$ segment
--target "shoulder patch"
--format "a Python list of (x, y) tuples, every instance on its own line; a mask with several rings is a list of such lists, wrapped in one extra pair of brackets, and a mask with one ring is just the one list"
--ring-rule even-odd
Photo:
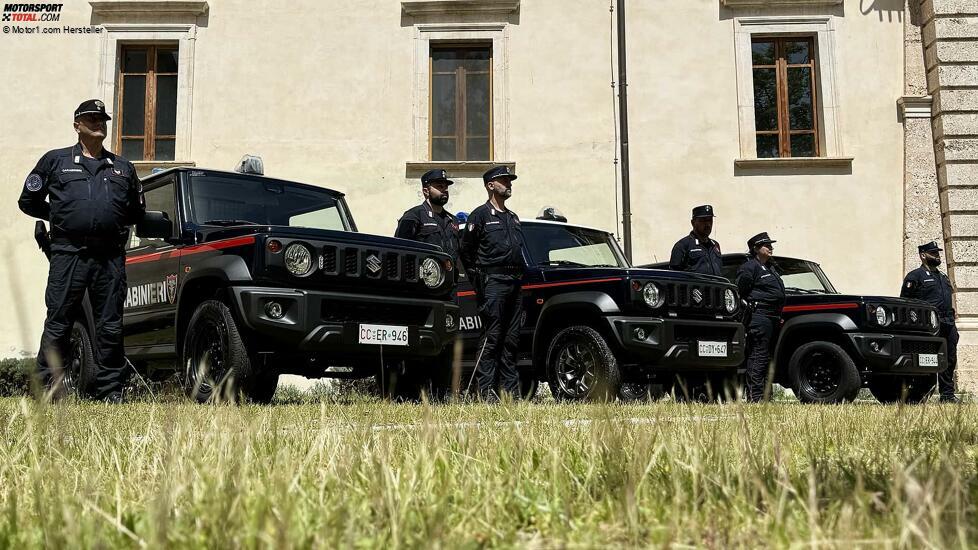
[(43, 181), (40, 175), (35, 173), (31, 173), (27, 178), (25, 182), (25, 186), (28, 191), (33, 192), (39, 191), (43, 185)]

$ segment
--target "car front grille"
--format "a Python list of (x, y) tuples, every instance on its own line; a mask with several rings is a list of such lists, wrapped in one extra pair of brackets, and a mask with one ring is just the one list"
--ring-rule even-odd
[(321, 316), (324, 321), (338, 323), (373, 323), (389, 325), (406, 325), (423, 326), (427, 322), (431, 308), (427, 306), (396, 304), (370, 303), (342, 300), (323, 300)]
[(349, 246), (325, 245), (321, 251), (321, 271), (324, 276), (331, 276), (351, 278), (362, 278), (385, 281), (415, 283), (419, 282), (417, 268), (419, 259), (417, 254), (403, 251), (374, 249)]
[(940, 342), (932, 341), (923, 341), (905, 340), (901, 342), (901, 354), (936, 354), (940, 352), (941, 344)]
[(711, 341), (730, 342), (734, 339), (737, 329), (733, 328), (722, 328), (699, 326), (677, 325), (674, 330), (674, 337), (676, 342), (689, 343), (693, 343), (697, 341)]
[(914, 330), (923, 330), (930, 331), (935, 328), (930, 323), (930, 315), (932, 310), (925, 306), (892, 305), (894, 306), (888, 306), (893, 312), (893, 328), (900, 328)]
[(706, 313), (726, 313), (724, 302), (724, 291), (726, 287), (719, 285), (696, 283), (663, 282), (658, 284), (665, 290), (665, 307), (699, 311)]

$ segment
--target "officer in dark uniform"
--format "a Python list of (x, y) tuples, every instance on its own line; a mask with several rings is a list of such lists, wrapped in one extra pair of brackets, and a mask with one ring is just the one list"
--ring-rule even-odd
[(454, 183), (443, 169), (433, 169), (421, 176), (422, 193), (425, 199), (423, 203), (404, 212), (397, 225), (395, 237), (428, 243), (439, 246), (452, 257), (457, 268), (460, 243), (459, 220), (444, 208), (450, 198), (448, 187)]
[(63, 370), (70, 357), (69, 344), (73, 313), (88, 290), (95, 322), (95, 352), (98, 368), (92, 397), (120, 402), (125, 361), (122, 334), (122, 319), (126, 288), (124, 247), (130, 226), (142, 220), (145, 210), (140, 182), (132, 163), (104, 149), (102, 143), (106, 136), (106, 121), (110, 119), (101, 100), (89, 100), (82, 103), (74, 112), (74, 127), (79, 139), (75, 145), (45, 153), (28, 175), (18, 203), (25, 214), (51, 222), (51, 254), (45, 298), (47, 313), (37, 361), (39, 382), (57, 398), (63, 394)]
[(518, 216), (504, 205), (512, 193), (512, 181), (517, 178), (505, 165), (488, 170), (482, 177), (488, 193), (488, 201), (474, 209), (469, 215), (462, 239), (461, 258), (475, 290), (484, 332), (484, 342), (476, 369), (480, 394), (483, 398), (492, 399), (498, 382), (502, 390), (516, 397), (520, 396), (519, 378), (516, 363), (522, 317), (521, 287), (526, 264), (522, 251), (523, 235)]
[(956, 350), (959, 338), (955, 323), (955, 312), (952, 306), (953, 288), (947, 276), (937, 268), (941, 263), (940, 253), (942, 249), (933, 241), (917, 247), (922, 265), (908, 273), (905, 278), (900, 293), (901, 297), (924, 300), (934, 306), (937, 310), (940, 322), (940, 336), (946, 338), (948, 366), (946, 370), (937, 376), (941, 402), (956, 402), (954, 375), (957, 357)]
[(669, 266), (671, 270), (686, 271), (714, 275), (721, 275), (722, 262), (720, 244), (710, 238), (713, 225), (714, 211), (711, 205), (703, 205), (693, 208), (691, 221), (692, 231), (686, 236), (676, 242), (672, 250)]
[(748, 350), (747, 367), (747, 399), (755, 402), (769, 399), (771, 383), (769, 369), (771, 348), (780, 323), (780, 316), (785, 300), (785, 291), (781, 277), (772, 263), (773, 247), (774, 240), (770, 239), (767, 232), (763, 232), (749, 239), (747, 243), (750, 259), (738, 269), (736, 281), (740, 294), (747, 302), (752, 312), (748, 328), (747, 343)]

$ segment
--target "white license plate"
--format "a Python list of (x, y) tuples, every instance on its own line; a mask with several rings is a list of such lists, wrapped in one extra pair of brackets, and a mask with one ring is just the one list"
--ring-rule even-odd
[(367, 324), (359, 324), (359, 343), (364, 344), (387, 345), (408, 346), (408, 327), (400, 326), (379, 325)]
[(938, 367), (938, 354), (918, 354), (918, 362), (921, 367)]
[(698, 355), (701, 357), (727, 357), (727, 342), (698, 341)]

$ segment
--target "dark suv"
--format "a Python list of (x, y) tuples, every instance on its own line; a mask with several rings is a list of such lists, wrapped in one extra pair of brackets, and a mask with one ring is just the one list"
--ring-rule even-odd
[[(937, 335), (939, 330), (936, 310), (924, 302), (893, 297), (839, 294), (818, 264), (807, 260), (776, 256), (773, 260), (781, 272), (787, 295), (780, 328), (773, 354), (774, 381), (792, 389), (800, 400), (805, 402), (834, 403), (853, 400), (861, 387), (867, 387), (880, 402), (919, 402), (931, 392), (936, 382), (936, 374), (947, 368), (946, 341)], [(724, 254), (723, 259), (724, 276), (734, 282), (738, 268), (748, 259), (744, 254)]]
[[(202, 402), (218, 392), (234, 398), (242, 395), (259, 402), (270, 401), (281, 373), (294, 373), (309, 377), (378, 377), (385, 388), (392, 385), (392, 372), (444, 371), (442, 360), (456, 335), (458, 308), (452, 300), (452, 260), (437, 247), (405, 240), (359, 233), (341, 193), (315, 186), (248, 174), (180, 167), (153, 175), (143, 180), (148, 215), (127, 246), (126, 271), (129, 289), (124, 308), (125, 353), (139, 371), (155, 377), (178, 371), (188, 394)], [(91, 315), (79, 313), (73, 336), (73, 360), (68, 371), (69, 382), (82, 391), (95, 373), (91, 350)], [(401, 393), (412, 390), (401, 383)]]
[[(653, 384), (671, 385), (678, 379), (685, 384), (718, 388), (734, 377), (744, 355), (744, 331), (740, 319), (740, 301), (735, 286), (722, 278), (662, 270), (631, 268), (613, 236), (605, 231), (564, 223), (538, 220), (521, 222), (525, 238), (524, 255), (529, 266), (523, 288), (524, 320), (521, 335), (519, 363), (523, 394), (533, 394), (539, 380), (548, 382), (554, 397), (560, 400), (606, 399), (618, 393), (624, 383), (633, 388)], [(472, 285), (463, 280), (458, 293), (462, 314), (460, 332), (464, 347), (464, 385), (473, 384), (471, 371), (479, 351), (481, 324)]]

